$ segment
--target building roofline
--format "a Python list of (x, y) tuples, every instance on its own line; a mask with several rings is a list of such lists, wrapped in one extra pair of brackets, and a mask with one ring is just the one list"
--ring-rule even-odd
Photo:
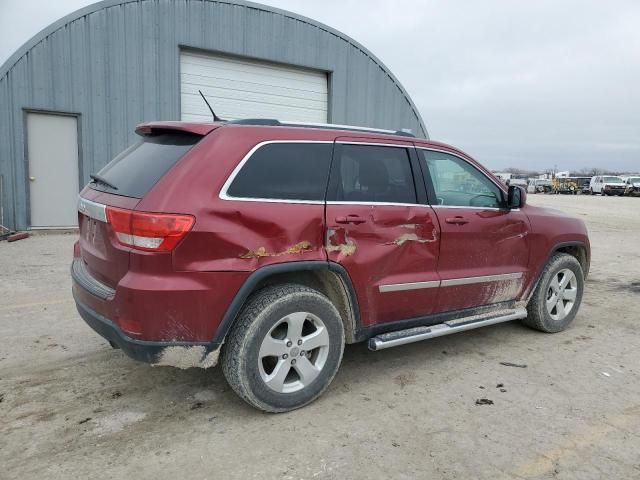
[[(309, 24), (331, 34), (335, 35), (359, 50), (379, 66), (397, 87), (408, 102), (421, 127), (426, 138), (429, 138), (428, 131), (419, 111), (402, 85), (389, 69), (371, 52), (358, 42), (341, 32), (327, 25), (304, 16), (292, 12), (261, 4), (243, 0), (203, 0), (212, 3), (225, 3), (231, 5), (236, 5), (277, 14)], [(22, 45), (0, 66), (0, 80), (2, 80), (17, 63), (23, 57), (38, 44), (64, 26), (92, 13), (111, 7), (131, 3), (139, 3), (151, 0), (102, 0), (102, 1), (86, 6), (63, 17), (46, 27)]]

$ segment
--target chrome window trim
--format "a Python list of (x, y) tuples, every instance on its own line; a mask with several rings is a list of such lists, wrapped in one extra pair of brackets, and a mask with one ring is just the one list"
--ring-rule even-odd
[(524, 272), (514, 272), (510, 273), (482, 276), (466, 277), (451, 279), (417, 282), (394, 284), (385, 284), (378, 287), (380, 293), (403, 291), (419, 289), (442, 287), (468, 285), (472, 284), (514, 280), (522, 278)]
[(78, 196), (77, 208), (79, 212), (93, 219), (103, 222), (107, 223), (106, 212), (106, 205), (97, 203), (86, 199), (80, 196)]
[(509, 209), (505, 207), (487, 207), (465, 206), (443, 205), (432, 205), (432, 208), (437, 209), (462, 209), (483, 210), (487, 210), (506, 211), (511, 212), (520, 211), (520, 208)]
[(235, 197), (228, 194), (228, 190), (231, 185), (243, 167), (255, 152), (265, 145), (274, 144), (333, 144), (333, 141), (297, 140), (269, 140), (260, 142), (250, 149), (248, 153), (241, 160), (228, 177), (221, 189), (218, 196), (221, 200), (232, 201), (254, 202), (277, 203), (306, 204), (321, 205), (325, 204), (324, 200), (311, 200), (289, 199), (271, 199), (247, 197)]
[(493, 275), (469, 277), (441, 280), (441, 287), (456, 286), (490, 282), (505, 281), (518, 279), (523, 276), (523, 272), (510, 273)]
[(408, 283), (392, 284), (388, 284), (380, 285), (379, 288), (380, 293), (384, 293), (391, 292), (413, 290), (419, 289), (436, 288), (440, 286), (440, 280), (433, 280), (435, 281), (414, 282)]
[(329, 205), (351, 205), (374, 206), (391, 206), (414, 207), (420, 207), (431, 208), (431, 205), (426, 204), (414, 203), (405, 203), (383, 202), (368, 202), (346, 201), (327, 201), (326, 204)]

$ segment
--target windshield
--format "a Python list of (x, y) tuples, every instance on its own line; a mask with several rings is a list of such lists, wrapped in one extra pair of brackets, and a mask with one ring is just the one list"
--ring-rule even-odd
[(620, 177), (612, 176), (606, 176), (602, 178), (604, 182), (612, 182), (623, 183), (622, 179)]
[(626, 180), (630, 183), (640, 183), (640, 177), (631, 177)]

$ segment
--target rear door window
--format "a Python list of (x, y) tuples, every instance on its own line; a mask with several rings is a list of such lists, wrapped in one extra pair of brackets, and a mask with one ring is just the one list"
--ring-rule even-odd
[(226, 196), (234, 198), (266, 199), (273, 200), (324, 201), (333, 147), (331, 143), (270, 143), (259, 147), (244, 164), (227, 189)]
[(203, 137), (200, 135), (178, 132), (168, 132), (164, 133), (146, 136), (139, 142), (133, 145), (118, 155), (95, 175), (101, 179), (90, 181), (90, 188), (114, 194), (137, 198), (142, 198), (174, 164), (190, 150)]
[(335, 167), (331, 170), (336, 173), (331, 182), (333, 191), (329, 200), (349, 202), (372, 203), (394, 203), (411, 204), (416, 203), (416, 194), (410, 162), (409, 154), (406, 148), (381, 146), (341, 144), (338, 149), (339, 153)]

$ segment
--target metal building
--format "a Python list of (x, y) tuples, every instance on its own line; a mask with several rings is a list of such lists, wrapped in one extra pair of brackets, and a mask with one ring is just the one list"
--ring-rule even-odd
[(196, 91), (204, 91), (220, 117), (227, 119), (262, 117), (293, 121), (324, 122), (393, 129), (408, 128), (417, 136), (428, 136), (417, 108), (396, 78), (371, 52), (347, 36), (323, 24), (286, 11), (239, 0), (106, 0), (72, 13), (46, 28), (21, 47), (0, 69), (0, 161), (2, 222), (16, 229), (75, 226), (76, 220), (76, 196), (89, 177), (135, 140), (134, 125), (149, 120), (182, 120), (210, 121), (210, 114)]

